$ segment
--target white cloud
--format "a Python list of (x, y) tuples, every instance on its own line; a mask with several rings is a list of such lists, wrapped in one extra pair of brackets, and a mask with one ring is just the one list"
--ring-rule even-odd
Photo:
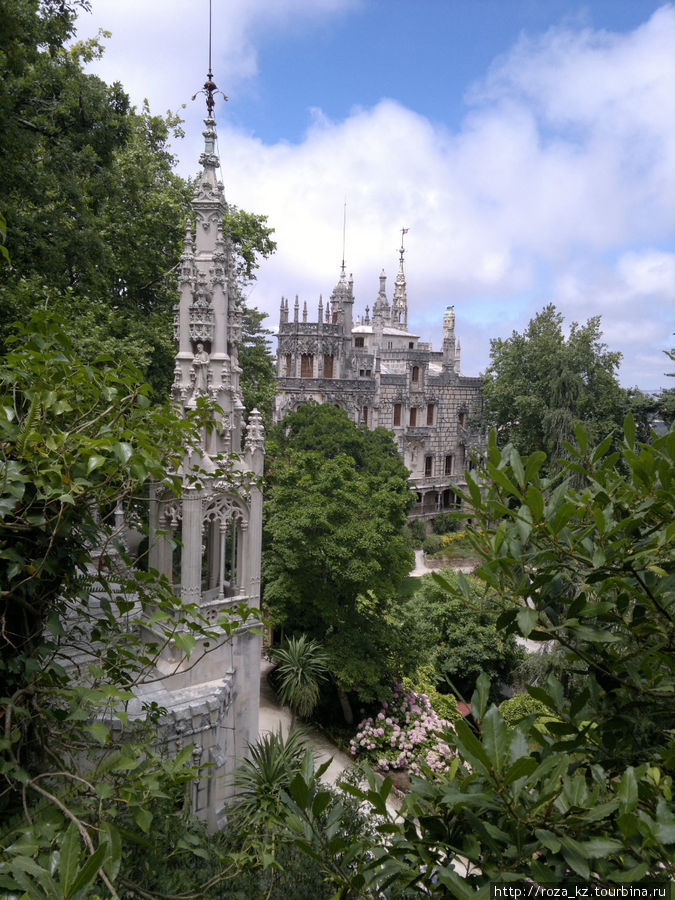
[[(354, 273), (358, 312), (375, 299), (381, 266), (387, 268), (391, 296), (401, 226), (408, 227), (406, 259), (411, 323), (438, 346), (443, 308), (455, 302), (465, 371), (474, 375), (488, 364), (489, 338), (525, 328), (528, 318), (549, 301), (556, 302), (568, 320), (602, 313), (607, 342), (625, 353), (625, 382), (650, 384), (664, 370), (656, 348), (668, 340), (664, 322), (673, 273), (673, 256), (657, 248), (670, 246), (675, 192), (675, 6), (666, 4), (643, 25), (626, 35), (558, 27), (537, 38), (522, 38), (467, 95), (471, 109), (459, 130), (454, 132), (387, 98), (369, 108), (356, 108), (342, 121), (330, 121), (321, 109), (308, 110), (308, 129), (302, 142), (268, 145), (220, 120), (220, 151), (227, 197), (239, 206), (268, 215), (279, 245), (278, 254), (261, 268), (251, 301), (276, 318), (280, 296), (299, 294), (313, 313), (319, 293), (329, 294), (336, 280), (342, 251), (342, 209), (347, 196), (347, 266)], [(119, 0), (101, 0), (96, 4), (118, 18), (115, 39), (103, 62), (107, 79), (119, 54), (125, 55), (150, 22), (154, 41), (171, 64), (156, 66), (156, 53), (139, 53), (130, 71), (126, 62), (122, 81), (138, 97), (138, 84), (157, 84), (160, 71), (165, 97), (182, 98), (184, 89), (204, 67), (204, 24), (175, 0), (165, 0), (160, 17), (153, 5)], [(224, 85), (256, 74), (256, 46), (263, 33), (309, 25), (350, 7), (348, 0), (238, 0), (214, 12), (219, 79)], [(197, 113), (191, 108), (184, 157), (197, 161), (201, 147)], [(652, 368), (633, 370), (629, 358), (655, 359)], [(185, 27), (170, 27), (178, 16)]]

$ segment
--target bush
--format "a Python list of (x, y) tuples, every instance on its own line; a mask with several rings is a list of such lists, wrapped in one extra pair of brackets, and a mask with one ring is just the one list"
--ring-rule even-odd
[(432, 556), (442, 551), (443, 547), (443, 542), (441, 537), (436, 534), (430, 534), (425, 539), (422, 546), (425, 554)]
[(436, 689), (437, 676), (432, 665), (419, 666), (414, 678), (402, 678), (403, 687), (407, 690), (425, 694), (428, 698), (434, 711), (443, 719), (454, 722), (463, 718), (457, 707), (456, 697), (451, 693), (442, 693)]
[(450, 722), (438, 716), (426, 695), (406, 690), (400, 683), (395, 686), (392, 703), (385, 702), (377, 715), (361, 721), (354, 739), (349, 743), (352, 756), (366, 758), (382, 771), (408, 769), (414, 774), (421, 774), (422, 766), (427, 766), (436, 773), (447, 772), (454, 756), (443, 736), (444, 731), (453, 727)]
[(441, 535), (457, 531), (459, 521), (455, 514), (451, 513), (441, 513), (433, 518), (431, 522), (432, 529), (435, 534)]
[(516, 725), (520, 720), (535, 713), (538, 717), (543, 716), (550, 718), (550, 711), (544, 704), (527, 693), (518, 693), (509, 699), (503, 701), (498, 708), (504, 720), (510, 727)]
[(427, 535), (427, 529), (426, 524), (423, 520), (416, 519), (411, 522), (409, 526), (413, 541), (416, 546), (421, 546)]

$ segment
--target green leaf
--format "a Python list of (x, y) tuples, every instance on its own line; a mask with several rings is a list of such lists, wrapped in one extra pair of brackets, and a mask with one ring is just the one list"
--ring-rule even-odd
[(596, 838), (583, 842), (583, 846), (585, 851), (589, 857), (594, 859), (603, 858), (612, 854), (621, 852), (624, 848), (622, 842), (611, 838)]
[(508, 785), (523, 777), (531, 775), (533, 771), (537, 768), (537, 761), (534, 757), (524, 756), (516, 760), (508, 769), (504, 777), (504, 783)]
[(69, 892), (66, 896), (68, 900), (93, 882), (96, 877), (99, 870), (102, 866), (106, 855), (107, 847), (105, 843), (99, 845), (95, 852), (87, 859), (73, 883)]
[(104, 864), (106, 872), (112, 881), (116, 878), (120, 867), (122, 855), (122, 844), (120, 834), (117, 828), (111, 822), (104, 822), (102, 827), (103, 831), (103, 838), (108, 846), (107, 857)]
[(624, 433), (626, 441), (629, 447), (633, 448), (635, 444), (636, 433), (635, 422), (631, 413), (629, 412), (624, 419)]
[(481, 720), (481, 734), (483, 746), (496, 772), (500, 772), (504, 766), (508, 758), (510, 739), (508, 730), (504, 721), (496, 707), (492, 706)]
[(490, 767), (490, 759), (481, 743), (476, 737), (468, 725), (465, 721), (457, 721), (455, 725), (457, 736), (457, 741), (460, 752), (474, 768), (480, 768), (486, 775)]
[(331, 794), (327, 791), (319, 791), (316, 795), (312, 805), (312, 811), (315, 817), (319, 817), (325, 811), (331, 800)]
[(176, 634), (174, 637), (174, 642), (186, 655), (189, 658), (196, 645), (196, 641), (192, 634), (186, 633), (181, 634)]
[(302, 776), (298, 774), (294, 777), (289, 786), (289, 792), (292, 798), (303, 811), (307, 808), (310, 793), (309, 788)]
[(525, 474), (520, 455), (516, 449), (512, 447), (510, 455), (510, 464), (513, 472), (520, 487), (524, 489), (525, 485)]
[(115, 442), (112, 446), (113, 452), (120, 463), (125, 464), (129, 461), (133, 453), (133, 448), (129, 443), (123, 442)]
[(527, 638), (539, 622), (539, 615), (538, 611), (528, 607), (524, 607), (518, 610), (516, 618), (523, 637)]
[(133, 811), (133, 816), (134, 820), (141, 830), (148, 834), (149, 832), (153, 817), (153, 815), (146, 807), (136, 807)]
[(546, 453), (542, 451), (535, 451), (530, 454), (526, 461), (525, 472), (525, 483), (529, 483), (539, 471), (541, 467), (546, 459)]
[(543, 518), (544, 508), (544, 499), (542, 493), (537, 488), (530, 484), (527, 488), (526, 493), (526, 500), (532, 514), (533, 522), (539, 522)]
[(486, 674), (482, 672), (476, 682), (476, 687), (471, 699), (472, 707), (472, 712), (475, 719), (480, 720), (484, 716), (489, 698), (490, 688), (490, 680)]
[(561, 845), (560, 840), (550, 831), (542, 829), (535, 829), (535, 834), (539, 841), (550, 851), (555, 854), (559, 852)]
[(86, 726), (86, 730), (102, 745), (106, 744), (109, 739), (110, 735), (108, 727), (98, 720)]
[(71, 822), (65, 833), (60, 849), (59, 872), (60, 878), (65, 894), (68, 895), (72, 885), (77, 875), (81, 855), (80, 846), (80, 834), (75, 822)]
[(96, 454), (92, 454), (89, 458), (87, 462), (87, 474), (89, 474), (97, 468), (101, 466), (106, 463), (106, 458), (102, 456)]

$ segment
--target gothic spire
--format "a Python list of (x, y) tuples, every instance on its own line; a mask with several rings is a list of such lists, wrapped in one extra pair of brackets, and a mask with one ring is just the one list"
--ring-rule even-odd
[(406, 282), (403, 263), (405, 250), (403, 242), (405, 234), (408, 232), (408, 228), (402, 228), (401, 233), (402, 237), (399, 252), (399, 269), (395, 281), (394, 292), (392, 306), (392, 322), (395, 327), (407, 328), (407, 297)]

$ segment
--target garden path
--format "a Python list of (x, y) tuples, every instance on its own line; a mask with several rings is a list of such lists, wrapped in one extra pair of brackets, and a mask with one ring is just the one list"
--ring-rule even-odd
[[(273, 663), (263, 657), (261, 661), (260, 680), (260, 695), (259, 734), (277, 732), (280, 726), (286, 736), (291, 726), (291, 714), (289, 708), (281, 705), (268, 679), (268, 675), (273, 667)], [(331, 764), (322, 778), (331, 785), (336, 784), (345, 769), (353, 765), (354, 761), (351, 757), (341, 751), (319, 731), (310, 727), (307, 732), (307, 741), (314, 754), (317, 767), (332, 758)]]

